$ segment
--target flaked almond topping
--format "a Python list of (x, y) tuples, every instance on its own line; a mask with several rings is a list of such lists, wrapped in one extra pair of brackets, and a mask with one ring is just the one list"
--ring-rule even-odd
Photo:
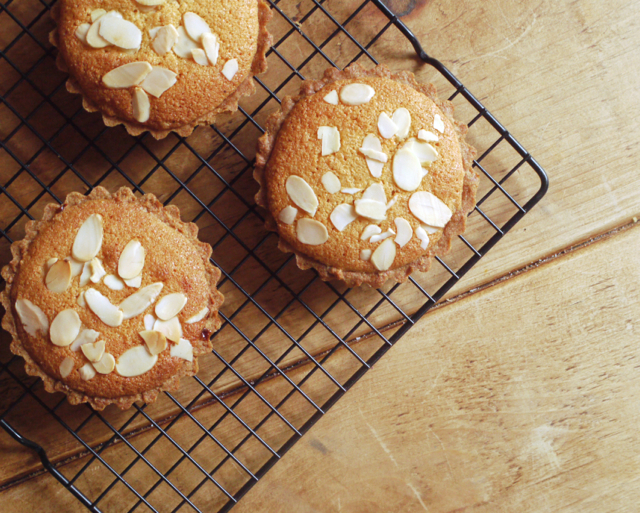
[(182, 328), (179, 321), (177, 317), (172, 318), (167, 320), (156, 320), (154, 324), (153, 330), (161, 333), (169, 340), (175, 343), (179, 342), (180, 337), (182, 337)]
[(45, 280), (46, 286), (51, 292), (58, 293), (64, 292), (68, 287), (71, 281), (71, 264), (67, 261), (58, 261), (53, 264), (47, 273)]
[(344, 86), (340, 91), (340, 100), (345, 104), (355, 106), (367, 103), (372, 99), (375, 94), (375, 90), (370, 86), (365, 84), (354, 83)]
[(342, 188), (341, 191), (342, 193), (347, 194), (354, 195), (362, 191), (362, 189), (353, 187), (348, 187), (346, 188)]
[(386, 163), (388, 159), (387, 155), (383, 152), (368, 148), (362, 148), (362, 146), (359, 150), (362, 154), (371, 159), (379, 162)]
[(362, 199), (369, 199), (380, 202), (380, 203), (385, 204), (387, 203), (385, 191), (383, 185), (380, 183), (374, 183), (368, 187), (362, 195)]
[(395, 110), (392, 116), (392, 121), (397, 127), (396, 136), (401, 139), (407, 138), (411, 125), (411, 116), (409, 111), (405, 108), (402, 107)]
[(378, 129), (382, 137), (388, 139), (394, 136), (398, 130), (398, 127), (388, 115), (387, 113), (383, 112), (379, 115), (378, 122)]
[(124, 320), (126, 320), (136, 316), (144, 312), (156, 299), (160, 293), (163, 287), (163, 283), (159, 282), (156, 282), (141, 289), (127, 298), (119, 305), (124, 314)]
[(139, 85), (152, 70), (152, 66), (148, 62), (140, 61), (136, 61), (118, 67), (110, 71), (102, 77), (102, 81), (108, 88), (126, 88)]
[(96, 374), (96, 373), (95, 369), (91, 363), (86, 363), (86, 364), (82, 366), (79, 370), (80, 375), (83, 380), (88, 381), (94, 378)]
[(198, 322), (204, 318), (209, 312), (209, 308), (205, 307), (196, 314), (185, 321), (186, 324), (192, 324)]
[(46, 268), (49, 269), (58, 261), (58, 258), (51, 258), (47, 260), (46, 264)]
[(328, 103), (334, 105), (338, 105), (339, 101), (339, 99), (338, 94), (336, 90), (333, 90), (323, 97), (323, 100)]
[(396, 225), (397, 235), (394, 240), (400, 247), (404, 247), (411, 239), (413, 235), (413, 230), (410, 224), (406, 219), (398, 217), (394, 221), (395, 227)]
[(183, 26), (177, 27), (178, 37), (176, 42), (173, 47), (173, 51), (177, 55), (182, 58), (187, 59), (191, 58), (191, 50), (199, 47), (197, 42), (193, 41), (188, 35)]
[(153, 40), (152, 43), (152, 47), (157, 54), (162, 56), (171, 51), (171, 50), (178, 40), (179, 34), (177, 30), (173, 25), (169, 24), (169, 25), (158, 27), (153, 36), (151, 36)]
[(103, 222), (102, 217), (98, 214), (91, 214), (84, 222), (78, 231), (76, 235), (72, 249), (72, 256), (77, 260), (81, 262), (87, 262), (92, 260), (97, 254), (102, 246), (103, 232)]
[(77, 337), (81, 326), (81, 322), (77, 313), (72, 309), (66, 309), (57, 314), (57, 315), (51, 324), (49, 332), (51, 341), (54, 345), (61, 347), (69, 346)]
[(187, 303), (187, 296), (184, 294), (179, 292), (177, 293), (172, 293), (165, 296), (159, 300), (155, 307), (155, 312), (157, 317), (162, 320), (168, 320), (178, 315)]
[(278, 216), (278, 219), (285, 224), (290, 225), (295, 221), (298, 211), (295, 207), (288, 206), (281, 210)]
[(144, 316), (143, 323), (144, 321), (145, 330), (152, 330), (156, 319), (155, 318), (152, 314), (147, 314)]
[(379, 221), (386, 219), (386, 207), (384, 204), (374, 200), (368, 199), (359, 199), (354, 202), (356, 213), (361, 216), (372, 220)]
[(204, 66), (208, 66), (209, 62), (204, 50), (200, 48), (196, 48), (191, 50), (192, 57), (195, 62), (200, 65)]
[(434, 133), (433, 132), (422, 129), (420, 129), (418, 133), (418, 139), (420, 139), (426, 142), (436, 142), (439, 140), (438, 136)]
[(95, 258), (90, 261), (91, 273), (92, 273), (90, 279), (93, 283), (99, 283), (102, 278), (107, 274), (99, 258)]
[(177, 345), (173, 345), (170, 349), (170, 355), (174, 357), (180, 358), (189, 361), (193, 361), (193, 348), (191, 344), (187, 339), (181, 338)]
[(386, 208), (388, 210), (396, 203), (398, 196), (398, 194), (397, 194), (393, 196), (391, 200), (387, 203)]
[(82, 352), (89, 361), (93, 363), (100, 361), (105, 351), (105, 343), (104, 339), (94, 343), (88, 343), (84, 344), (80, 347)]
[(315, 220), (306, 218), (302, 218), (298, 220), (296, 227), (296, 235), (298, 240), (304, 244), (313, 245), (320, 245), (327, 241), (329, 237), (327, 229), (325, 225)]
[(152, 369), (156, 364), (158, 357), (157, 355), (151, 355), (144, 345), (136, 346), (126, 351), (119, 357), (115, 367), (118, 374), (124, 377), (133, 377), (141, 375)]
[(339, 151), (341, 146), (340, 137), (340, 133), (336, 127), (320, 126), (317, 133), (317, 138), (322, 141), (321, 150), (322, 156), (327, 156)]
[(139, 288), (141, 285), (142, 276), (140, 273), (139, 275), (131, 279), (124, 280), (125, 284), (129, 287), (134, 288)]
[(137, 276), (142, 272), (144, 265), (146, 251), (139, 241), (135, 240), (130, 240), (124, 248), (119, 258), (118, 265), (118, 275), (124, 279), (131, 279)]
[(329, 172), (324, 173), (321, 179), (321, 183), (322, 183), (326, 191), (332, 194), (339, 192), (341, 188), (341, 183), (338, 177), (332, 172), (328, 171)]
[(352, 222), (358, 217), (353, 206), (349, 204), (341, 204), (336, 206), (330, 215), (330, 219), (332, 223), (338, 231), (342, 231)]
[(361, 240), (366, 240), (370, 239), (373, 235), (380, 234), (382, 231), (380, 227), (377, 225), (371, 224), (366, 226), (361, 235)]
[(386, 230), (386, 231), (376, 235), (373, 235), (369, 240), (370, 243), (376, 243), (386, 239), (395, 235), (395, 232), (391, 229)]
[(438, 232), (440, 229), (435, 227), (424, 224), (421, 224), (422, 228), (424, 229), (426, 233), (430, 235)]
[(229, 59), (224, 65), (221, 72), (227, 80), (232, 81), (238, 71), (239, 67), (238, 63), (236, 59)]
[(101, 8), (97, 8), (99, 9), (94, 9), (90, 14), (91, 21), (92, 23), (96, 21), (106, 14), (105, 10)]
[(115, 366), (115, 358), (109, 353), (104, 353), (101, 359), (97, 362), (92, 364), (95, 370), (96, 371), (101, 374), (109, 374), (114, 370)]
[(111, 327), (117, 327), (121, 325), (123, 320), (123, 311), (111, 303), (110, 300), (95, 289), (90, 288), (85, 291), (84, 297), (87, 304), (91, 311), (98, 316), (102, 322)]
[(132, 92), (132, 110), (134, 118), (141, 123), (147, 122), (150, 116), (151, 107), (149, 98), (144, 90), (140, 87), (135, 87)]
[(392, 166), (394, 181), (399, 188), (406, 191), (413, 191), (418, 188), (424, 176), (420, 162), (416, 156), (411, 152), (405, 149), (401, 149), (395, 153)]
[[(382, 147), (379, 138), (373, 134), (368, 134), (364, 139), (360, 151), (364, 150), (371, 150), (382, 153)], [(384, 162), (367, 157), (365, 153), (363, 153), (369, 170), (371, 174), (374, 178), (380, 178), (384, 167)]]
[(61, 363), (59, 369), (61, 378), (65, 379), (70, 375), (74, 368), (74, 360), (70, 357), (65, 357)]
[(100, 21), (99, 35), (104, 39), (115, 46), (125, 49), (139, 49), (142, 38), (142, 33), (136, 25), (126, 20), (112, 16), (108, 17), (103, 17)]
[(368, 249), (362, 249), (360, 252), (360, 256), (361, 260), (366, 261), (370, 260), (372, 252), (372, 250)]
[(168, 0), (134, 0), (139, 4), (145, 6), (156, 6), (163, 5)]
[[(417, 157), (421, 165), (429, 164), (438, 159), (438, 152), (428, 143), (420, 142), (413, 138), (411, 138), (403, 145), (401, 149), (409, 151)], [(427, 171), (423, 169), (423, 174), (426, 175)]]
[(211, 65), (216, 65), (218, 58), (220, 45), (215, 35), (211, 33), (205, 33), (202, 37), (202, 43), (206, 56), (208, 60)]
[(84, 291), (82, 291), (78, 296), (77, 301), (76, 299), (77, 304), (83, 308), (85, 308), (87, 307), (86, 302), (84, 298)]
[(87, 44), (86, 37), (89, 30), (91, 26), (92, 25), (88, 23), (84, 23), (80, 25), (76, 29), (75, 33), (76, 37), (83, 43)]
[(108, 274), (104, 279), (104, 284), (109, 288), (112, 290), (121, 290), (123, 289), (125, 285), (119, 278), (112, 274)]
[(434, 117), (433, 127), (438, 131), (441, 133), (444, 133), (444, 129), (445, 129), (444, 123), (440, 115), (436, 114)]
[(73, 278), (81, 274), (81, 273), (83, 269), (83, 262), (80, 262), (76, 260), (71, 257), (68, 257), (64, 259), (69, 262), (71, 269), (71, 277)]
[(285, 186), (289, 196), (294, 203), (303, 210), (313, 216), (315, 215), (319, 203), (316, 194), (306, 181), (302, 178), (296, 175), (290, 175), (287, 179)]
[(83, 264), (83, 268), (79, 281), (79, 285), (82, 287), (86, 286), (90, 281), (91, 273), (91, 266), (90, 262), (87, 262)]
[(411, 195), (409, 202), (409, 209), (414, 216), (427, 225), (440, 228), (444, 228), (452, 216), (452, 212), (444, 202), (431, 193), (426, 191), (419, 191)]
[(193, 41), (200, 42), (203, 35), (212, 31), (206, 21), (198, 15), (192, 12), (186, 12), (183, 16), (183, 22), (186, 32)]
[(93, 343), (97, 340), (100, 335), (100, 333), (92, 329), (83, 329), (80, 333), (76, 338), (71, 345), (70, 349), (75, 352), (84, 344)]
[(389, 238), (384, 240), (381, 245), (377, 247), (371, 256), (371, 261), (376, 268), (380, 271), (385, 271), (389, 269), (393, 263), (396, 255), (396, 247), (394, 241)]
[(49, 323), (48, 319), (42, 310), (28, 299), (18, 299), (15, 304), (15, 308), (19, 316), (25, 330), (30, 336), (36, 336), (37, 331), (47, 332), (49, 328)]
[(93, 48), (99, 49), (104, 48), (110, 46), (110, 43), (100, 36), (99, 32), (101, 23), (101, 19), (98, 19), (92, 24), (86, 34), (85, 39), (86, 43)]
[(423, 227), (419, 226), (416, 230), (416, 235), (421, 242), (421, 247), (423, 250), (427, 249), (429, 242), (429, 237), (427, 233)]
[(159, 354), (166, 349), (167, 345), (167, 340), (164, 334), (157, 331), (151, 330), (140, 331), (139, 333), (146, 345), (148, 350), (151, 355), (155, 355)]

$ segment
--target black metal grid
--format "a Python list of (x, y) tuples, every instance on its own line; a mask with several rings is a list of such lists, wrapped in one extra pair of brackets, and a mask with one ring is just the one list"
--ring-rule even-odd
[[(348, 2), (269, 0), (275, 16), (269, 27), (276, 41), (269, 53), (269, 71), (258, 79), (258, 93), (242, 102), (238, 114), (184, 138), (172, 135), (160, 143), (145, 135), (132, 139), (120, 128), (108, 129), (81, 108), (80, 100), (65, 93), (65, 76), (56, 70), (47, 34), (51, 27), (48, 0), (4, 0), (0, 5), (0, 252), (3, 262), (9, 261), (8, 245), (23, 236), (25, 220), (38, 218), (46, 202), (61, 201), (70, 190), (88, 190), (100, 184), (112, 189), (128, 184), (137, 192), (153, 192), (165, 202), (179, 205), (184, 218), (200, 225), (202, 239), (213, 244), (213, 263), (222, 269), (223, 327), (213, 338), (214, 352), (201, 359), (201, 372), (191, 380), (184, 379), (179, 393), (167, 393), (152, 406), (138, 405), (126, 412), (69, 406), (63, 397), (44, 393), (40, 381), (25, 375), (22, 360), (11, 355), (3, 343), (0, 352), (0, 386), (2, 390), (0, 424), (16, 440), (37, 452), (45, 468), (91, 511), (228, 511), (298, 439), (421, 317), (540, 200), (549, 186), (545, 172), (522, 146), (442, 64), (425, 53), (411, 31), (379, 0)], [(275, 236), (266, 232), (252, 199), (255, 186), (251, 178), (255, 139), (263, 132), (262, 124), (284, 94), (295, 93), (303, 76), (318, 77), (327, 65), (342, 67), (360, 60), (365, 66), (377, 63), (374, 54), (390, 29), (402, 32), (426, 66), (419, 69), (421, 79), (433, 81), (457, 107), (457, 117), (470, 125), (469, 141), (480, 150), (475, 165), (482, 175), (478, 204), (470, 216), (467, 234), (456, 242), (449, 257), (439, 260), (429, 274), (415, 274), (407, 283), (391, 285), (378, 290), (348, 289), (338, 284), (321, 282), (313, 271), (299, 272), (290, 256), (277, 252)], [(416, 66), (408, 52), (397, 68)], [(32, 423), (34, 415), (47, 421)]]

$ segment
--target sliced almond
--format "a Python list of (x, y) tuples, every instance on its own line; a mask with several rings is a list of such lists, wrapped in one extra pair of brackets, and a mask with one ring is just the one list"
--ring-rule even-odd
[(119, 258), (118, 265), (118, 275), (124, 279), (131, 279), (137, 276), (142, 272), (144, 266), (146, 251), (139, 241), (135, 240), (130, 240), (124, 248)]
[(93, 48), (99, 49), (104, 48), (110, 46), (110, 43), (100, 36), (99, 32), (101, 23), (100, 19), (93, 22), (86, 34), (85, 39), (86, 43)]
[(414, 153), (404, 149), (395, 152), (392, 165), (394, 181), (399, 188), (406, 191), (413, 191), (418, 188), (424, 176), (422, 170), (420, 162)]
[(135, 87), (132, 92), (132, 110), (134, 118), (140, 123), (144, 123), (148, 121), (150, 116), (151, 107), (149, 98), (145, 91), (140, 87)]
[(439, 114), (435, 114), (433, 124), (434, 129), (435, 129), (441, 133), (444, 133), (445, 127), (443, 120)]
[(148, 62), (140, 61), (136, 61), (118, 67), (110, 71), (102, 77), (102, 81), (108, 88), (126, 88), (139, 85), (152, 70), (152, 66)]
[(196, 48), (191, 50), (192, 57), (195, 62), (200, 65), (204, 66), (208, 66), (209, 62), (204, 50), (200, 48)]
[(84, 298), (84, 291), (82, 291), (78, 296), (77, 301), (76, 299), (77, 304), (83, 308), (85, 308), (87, 307), (86, 302)]
[(386, 231), (376, 235), (373, 235), (369, 240), (370, 243), (376, 243), (386, 239), (395, 235), (395, 232), (391, 229), (386, 230)]
[(209, 308), (205, 307), (196, 314), (185, 321), (186, 324), (192, 324), (201, 321), (209, 312)]
[(92, 273), (90, 279), (93, 283), (99, 283), (102, 278), (107, 274), (99, 258), (95, 258), (90, 261), (91, 273)]
[(79, 285), (82, 287), (86, 286), (90, 281), (91, 275), (91, 273), (92, 275), (90, 262), (87, 262), (83, 264), (83, 268), (79, 281)]
[(144, 317), (143, 321), (144, 321), (145, 330), (152, 330), (156, 319), (155, 318), (152, 314), (146, 314)]
[(291, 175), (287, 179), (285, 186), (287, 192), (292, 201), (303, 210), (313, 216), (315, 215), (319, 204), (318, 199), (314, 191), (304, 179), (295, 175)]
[(198, 44), (190, 38), (184, 28), (181, 26), (177, 28), (178, 38), (176, 42), (173, 47), (173, 51), (177, 55), (182, 58), (187, 59), (191, 58), (191, 53), (192, 49), (199, 48)]
[(84, 222), (78, 231), (76, 235), (72, 249), (72, 257), (81, 262), (87, 262), (92, 260), (100, 250), (102, 245), (103, 233), (103, 222), (102, 217), (98, 214), (91, 214)]
[(429, 242), (429, 237), (427, 233), (423, 227), (419, 226), (416, 230), (416, 235), (421, 242), (421, 248), (425, 250), (427, 249)]
[(106, 14), (106, 10), (105, 10), (101, 8), (97, 8), (99, 9), (95, 9), (90, 13), (91, 23), (95, 22), (99, 19)]
[(105, 351), (105, 343), (104, 339), (94, 343), (88, 343), (84, 344), (80, 347), (82, 352), (89, 361), (93, 363), (100, 361)]
[(378, 122), (378, 129), (382, 137), (388, 139), (394, 136), (398, 130), (398, 127), (388, 115), (387, 113), (383, 112), (379, 115)]
[(381, 245), (377, 247), (371, 256), (371, 261), (376, 268), (380, 271), (385, 271), (389, 269), (393, 263), (396, 255), (396, 247), (394, 241), (389, 238), (384, 240)]
[(227, 80), (232, 81), (238, 71), (239, 67), (238, 63), (236, 59), (229, 59), (224, 65), (221, 72)]
[(125, 284), (119, 278), (112, 274), (108, 274), (104, 279), (104, 284), (109, 288), (112, 290), (121, 290), (124, 288)]
[(422, 228), (424, 229), (426, 233), (430, 235), (436, 233), (441, 230), (441, 229), (431, 226), (425, 224), (421, 224)]
[(64, 259), (69, 262), (71, 269), (71, 278), (73, 278), (81, 274), (83, 267), (84, 263), (76, 260), (71, 257), (68, 257)]
[(302, 218), (298, 220), (296, 227), (296, 235), (298, 240), (304, 244), (313, 245), (320, 245), (327, 241), (329, 237), (327, 229), (325, 225), (315, 220), (306, 218)]
[(329, 172), (324, 173), (321, 179), (321, 183), (322, 183), (326, 191), (332, 194), (339, 192), (341, 188), (341, 183), (338, 177), (332, 172), (328, 171)]
[(379, 162), (386, 163), (388, 159), (387, 155), (383, 152), (367, 148), (360, 148), (359, 151), (366, 157)]
[(349, 204), (341, 204), (336, 206), (330, 215), (330, 219), (332, 223), (338, 231), (342, 231), (352, 222), (358, 217), (353, 206)]
[(71, 281), (71, 264), (67, 261), (58, 261), (54, 264), (53, 264), (47, 273), (45, 280), (46, 286), (51, 292), (58, 293), (64, 292), (68, 287)]
[(411, 116), (409, 111), (405, 108), (402, 107), (395, 110), (392, 116), (392, 121), (397, 127), (396, 136), (401, 139), (407, 138), (411, 125)]
[(76, 338), (71, 345), (70, 349), (75, 352), (84, 344), (93, 343), (97, 340), (100, 335), (100, 333), (92, 329), (83, 329), (80, 333)]
[[(428, 143), (420, 142), (413, 138), (411, 138), (403, 145), (401, 149), (410, 151), (417, 157), (421, 165), (429, 164), (438, 159), (438, 154), (435, 148)], [(422, 174), (426, 174), (425, 169)]]
[(139, 49), (142, 38), (142, 33), (136, 25), (129, 21), (112, 16), (107, 17), (103, 17), (100, 22), (99, 35), (104, 39), (115, 46), (125, 49)]
[(387, 203), (386, 208), (388, 211), (396, 202), (398, 197), (397, 193), (396, 195), (394, 195), (392, 199)]
[(374, 235), (380, 234), (382, 231), (380, 227), (376, 225), (372, 224), (366, 226), (362, 233), (360, 237), (361, 240), (368, 240)]
[(109, 353), (104, 353), (101, 359), (97, 362), (92, 364), (95, 370), (96, 371), (101, 374), (109, 374), (114, 370), (115, 366), (115, 358)]
[(215, 35), (211, 33), (205, 33), (202, 37), (202, 44), (207, 58), (209, 62), (209, 64), (214, 65), (216, 64), (218, 59), (220, 46)]
[(371, 199), (379, 202), (383, 204), (387, 203), (385, 191), (383, 185), (380, 183), (374, 183), (367, 188), (363, 194), (362, 199)]
[(338, 94), (336, 90), (333, 90), (323, 97), (323, 100), (328, 103), (334, 105), (338, 105), (339, 101), (339, 99)]
[(91, 26), (92, 25), (88, 23), (84, 23), (80, 25), (76, 29), (75, 33), (76, 37), (83, 43), (87, 44), (86, 36)]
[(159, 55), (162, 56), (171, 51), (171, 50), (178, 40), (179, 34), (177, 30), (173, 25), (169, 24), (169, 25), (158, 27), (153, 36), (152, 47), (155, 52)]
[(342, 188), (341, 191), (342, 193), (347, 194), (354, 195), (362, 191), (362, 189), (358, 188), (350, 187), (352, 188)]
[(134, 278), (125, 280), (124, 281), (127, 286), (133, 288), (139, 288), (141, 285), (142, 275), (140, 274)]
[(82, 366), (79, 370), (80, 375), (83, 380), (88, 381), (94, 378), (96, 374), (96, 373), (95, 369), (91, 363), (86, 363), (86, 364)]
[(359, 199), (354, 202), (356, 213), (361, 216), (372, 220), (379, 221), (386, 219), (386, 207), (384, 204), (374, 200), (368, 199)]
[(25, 330), (30, 336), (36, 336), (37, 331), (47, 332), (49, 328), (49, 323), (48, 319), (42, 310), (28, 299), (18, 299), (15, 304), (15, 308), (19, 316)]
[(139, 4), (145, 6), (157, 6), (162, 5), (168, 1), (166, 0), (134, 0)]
[(186, 32), (193, 41), (200, 42), (203, 35), (212, 31), (206, 21), (198, 15), (192, 12), (186, 12), (183, 16), (183, 22)]
[(47, 270), (51, 268), (57, 261), (58, 263), (58, 258), (51, 258), (47, 260), (46, 265)]
[(340, 90), (340, 100), (345, 104), (355, 106), (367, 103), (372, 99), (375, 94), (375, 90), (370, 86), (365, 84), (353, 83), (345, 86)]
[(52, 321), (49, 332), (51, 341), (55, 346), (64, 347), (71, 345), (73, 341), (77, 338), (81, 325), (80, 319), (76, 311), (72, 309), (67, 309), (58, 313), (53, 321)]
[(295, 221), (298, 211), (295, 207), (288, 206), (281, 210), (278, 216), (278, 219), (285, 224), (290, 225)]
[(179, 292), (177, 293), (172, 293), (165, 296), (158, 301), (155, 307), (155, 312), (157, 317), (162, 320), (168, 320), (178, 315), (187, 303), (187, 296), (184, 294)]
[(413, 235), (413, 230), (409, 222), (403, 218), (399, 217), (394, 220), (395, 227), (396, 225), (397, 235), (394, 240), (400, 247), (404, 247), (411, 239)]
[(193, 348), (191, 344), (187, 339), (181, 338), (177, 345), (173, 345), (170, 349), (170, 356), (177, 357), (189, 361), (193, 361)]
[[(371, 150), (382, 153), (382, 147), (379, 138), (373, 134), (368, 134), (364, 139), (360, 151), (365, 150)], [(375, 178), (380, 178), (384, 167), (384, 162), (365, 157), (366, 162), (371, 175)]]
[(440, 228), (444, 228), (452, 216), (452, 212), (444, 202), (431, 193), (426, 191), (419, 191), (411, 195), (409, 202), (409, 209), (414, 216), (427, 225)]
[(150, 29), (148, 31), (150, 39), (153, 41), (162, 27), (161, 26), (157, 26)]
[(418, 131), (418, 139), (420, 139), (426, 142), (436, 142), (439, 140), (438, 136), (434, 133), (433, 132), (422, 129)]
[(71, 373), (73, 371), (75, 362), (72, 357), (66, 357), (61, 363), (59, 369), (62, 380), (63, 379), (67, 378)]
[(179, 321), (177, 317), (172, 318), (167, 320), (156, 320), (154, 324), (153, 330), (161, 333), (169, 340), (175, 343), (179, 342), (180, 337), (182, 337), (182, 328)]
[(120, 304), (120, 308), (124, 314), (124, 320), (126, 320), (136, 316), (144, 312), (156, 299), (160, 293), (163, 287), (163, 283), (157, 282), (143, 288), (131, 295)]
[(360, 256), (361, 260), (366, 261), (370, 260), (372, 252), (372, 250), (368, 249), (362, 249), (360, 252)]
[(151, 355), (155, 355), (159, 354), (166, 349), (167, 345), (167, 340), (164, 334), (157, 331), (151, 330), (146, 330), (144, 331), (138, 332), (143, 339), (146, 345), (148, 350)]
[(111, 303), (110, 300), (95, 289), (90, 288), (85, 291), (84, 297), (87, 304), (91, 311), (99, 317), (102, 322), (111, 327), (117, 327), (121, 325), (123, 320), (123, 312), (116, 306)]
[(341, 146), (340, 137), (340, 133), (336, 127), (320, 126), (317, 133), (317, 138), (322, 141), (322, 147), (321, 152), (322, 156), (327, 156), (339, 151)]

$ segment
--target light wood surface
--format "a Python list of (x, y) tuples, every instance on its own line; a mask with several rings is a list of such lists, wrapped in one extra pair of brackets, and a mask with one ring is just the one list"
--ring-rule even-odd
[[(571, 247), (621, 226), (640, 213), (637, 132), (640, 2), (614, 0), (497, 2), (421, 2), (405, 19), (429, 52), (443, 61), (549, 171), (552, 187), (543, 201), (453, 289), (449, 298), (465, 296), (430, 313), (274, 467), (237, 507), (237, 511), (633, 511), (637, 502), (638, 447), (634, 430), (638, 415), (634, 405), (638, 387), (634, 366), (636, 321), (638, 227), (575, 251)], [(81, 511), (79, 504), (48, 473), (27, 477), (41, 468), (38, 458), (0, 431), (2, 502), (11, 511), (26, 511), (36, 504), (47, 511)], [(424, 81), (436, 76), (412, 57), (412, 49), (393, 28), (372, 49), (391, 68), (410, 68)], [(73, 458), (62, 467), (67, 476), (86, 463), (74, 442), (51, 426), (32, 425), (34, 435), (53, 438), (51, 454), (56, 461)], [(370, 5), (349, 28), (366, 36), (385, 23)], [(119, 469), (127, 464), (127, 452), (120, 443), (107, 451)], [(272, 379), (260, 389), (277, 397), (286, 389), (283, 378)], [(123, 494), (112, 493), (103, 504), (104, 511), (121, 511)], [(170, 418), (176, 407), (167, 401), (154, 407), (154, 418)], [(311, 354), (321, 354), (331, 341), (320, 335), (311, 338)], [(92, 444), (106, 441), (112, 433), (90, 424)], [(204, 424), (219, 415), (219, 404), (198, 409)], [(249, 376), (260, 375), (259, 359), (248, 359), (241, 368)], [(212, 509), (222, 498), (209, 488), (199, 499)], [(186, 216), (195, 214), (198, 207), (180, 196), (175, 200)], [(370, 338), (356, 345), (363, 355), (370, 354), (380, 342)], [(469, 137), (480, 148), (489, 144), (480, 125)], [(247, 447), (245, 456), (259, 462), (269, 457), (257, 447)], [(130, 440), (142, 447), (158, 432), (146, 430)], [(231, 424), (219, 430), (230, 442), (242, 434)], [(497, 152), (495, 166), (508, 165), (514, 157), (507, 151)], [(174, 429), (188, 440), (196, 434), (187, 421)], [(517, 173), (510, 181), (514, 190), (533, 186)], [(344, 350), (333, 360), (336, 371), (349, 368)], [(315, 393), (328, 396), (332, 388), (320, 380), (312, 385)], [(165, 469), (178, 458), (168, 449), (158, 461)], [(300, 421), (312, 413), (301, 404), (289, 414)], [(206, 376), (214, 375), (221, 365), (214, 359), (202, 366)], [(375, 320), (379, 327), (398, 318), (390, 310)], [(231, 392), (239, 386), (231, 377), (216, 391)], [(143, 490), (152, 477), (141, 472), (134, 477)], [(213, 139), (205, 131), (196, 144), (209, 147)], [(309, 371), (303, 364), (289, 372), (294, 379)], [(85, 473), (98, 477), (105, 471), (94, 464)], [(325, 66), (314, 61), (307, 72), (311, 76)], [(229, 309), (233, 311), (241, 297), (230, 293)], [(231, 354), (234, 344), (231, 335), (222, 338)], [(277, 441), (278, 425), (264, 428)], [(195, 396), (195, 389), (185, 389), (181, 400)], [(33, 406), (26, 402), (23, 418), (28, 419)], [(526, 266), (547, 257), (543, 267)], [(162, 180), (148, 185), (162, 192)], [(211, 447), (211, 463), (221, 456)], [(157, 491), (170, 502), (171, 491)], [(296, 353), (287, 363), (304, 360)], [(471, 115), (460, 105), (459, 116)], [(237, 469), (228, 469), (230, 483)]]

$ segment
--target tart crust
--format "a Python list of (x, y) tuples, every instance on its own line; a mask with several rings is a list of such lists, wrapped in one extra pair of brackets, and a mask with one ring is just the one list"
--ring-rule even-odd
[(2, 268), (2, 276), (6, 281), (5, 290), (0, 293), (0, 301), (6, 312), (2, 320), (2, 328), (11, 334), (12, 338), (10, 349), (13, 354), (20, 356), (25, 360), (25, 370), (28, 375), (42, 378), (46, 392), (61, 392), (67, 395), (68, 402), (75, 405), (86, 402), (97, 410), (102, 410), (110, 404), (115, 404), (122, 410), (129, 409), (134, 402), (141, 400), (148, 404), (154, 402), (162, 391), (177, 391), (181, 376), (193, 376), (198, 372), (197, 357), (212, 351), (212, 345), (209, 337), (193, 341), (193, 361), (181, 360), (182, 364), (178, 372), (172, 375), (159, 386), (134, 394), (111, 398), (91, 396), (73, 389), (63, 382), (47, 374), (31, 356), (20, 337), (18, 326), (20, 321), (14, 306), (16, 298), (12, 297), (13, 284), (24, 259), (28, 258), (29, 248), (41, 231), (55, 221), (55, 216), (67, 207), (95, 200), (112, 200), (122, 203), (137, 203), (165, 224), (177, 231), (189, 241), (204, 262), (212, 300), (210, 313), (203, 326), (203, 331), (213, 333), (219, 329), (221, 322), (218, 311), (224, 299), (223, 295), (218, 291), (216, 285), (221, 275), (220, 270), (208, 262), (212, 252), (211, 246), (198, 240), (198, 226), (192, 223), (186, 223), (181, 220), (178, 207), (171, 205), (165, 207), (152, 193), (137, 198), (130, 189), (123, 187), (112, 195), (104, 187), (95, 187), (87, 197), (75, 191), (69, 194), (62, 205), (48, 204), (40, 221), (29, 221), (25, 228), (25, 238), (11, 244), (12, 261)]
[[(251, 67), (250, 72), (242, 83), (214, 109), (196, 120), (178, 127), (163, 129), (152, 129), (141, 124), (121, 119), (102, 113), (100, 108), (89, 98), (85, 95), (77, 81), (70, 74), (66, 82), (66, 88), (69, 93), (82, 95), (82, 107), (88, 112), (101, 112), (104, 124), (110, 128), (122, 124), (130, 135), (137, 136), (147, 131), (156, 139), (163, 139), (173, 131), (180, 136), (187, 137), (200, 125), (208, 125), (214, 123), (217, 117), (224, 113), (232, 113), (237, 111), (239, 100), (243, 97), (253, 95), (256, 89), (253, 77), (266, 71), (267, 67), (266, 53), (272, 44), (272, 37), (269, 33), (266, 26), (272, 15), (269, 5), (263, 0), (258, 0), (258, 15), (259, 27), (256, 50)], [(60, 51), (57, 52), (56, 63), (59, 70), (65, 73), (69, 73), (68, 67)], [(59, 47), (57, 26), (48, 34), (50, 43), (57, 48)], [(51, 7), (51, 17), (57, 25), (59, 21), (59, 2)]]
[(294, 252), (298, 267), (303, 270), (314, 268), (322, 280), (340, 280), (350, 287), (359, 286), (365, 284), (374, 287), (379, 287), (389, 280), (402, 283), (415, 271), (427, 272), (435, 256), (443, 256), (450, 251), (452, 239), (465, 232), (467, 216), (475, 207), (479, 175), (472, 167), (476, 152), (475, 148), (465, 142), (464, 138), (468, 130), (467, 126), (453, 118), (454, 107), (452, 103), (438, 98), (436, 88), (433, 84), (422, 84), (417, 82), (413, 73), (406, 71), (392, 73), (384, 64), (368, 70), (357, 64), (353, 64), (342, 71), (332, 68), (325, 70), (323, 79), (315, 81), (304, 81), (297, 97), (286, 96), (282, 101), (280, 110), (271, 114), (266, 123), (266, 133), (259, 139), (254, 172), (254, 177), (260, 187), (255, 196), (256, 203), (265, 211), (265, 225), (268, 230), (277, 232), (277, 223), (270, 211), (265, 180), (265, 169), (275, 146), (277, 136), (286, 118), (300, 100), (313, 95), (327, 85), (340, 80), (367, 77), (389, 78), (409, 86), (431, 99), (453, 124), (460, 143), (462, 162), (465, 173), (463, 181), (462, 201), (459, 209), (455, 211), (443, 231), (443, 235), (435, 246), (431, 248), (418, 259), (406, 265), (381, 272), (348, 271), (321, 263), (297, 251), (279, 235), (278, 247), (282, 252)]

